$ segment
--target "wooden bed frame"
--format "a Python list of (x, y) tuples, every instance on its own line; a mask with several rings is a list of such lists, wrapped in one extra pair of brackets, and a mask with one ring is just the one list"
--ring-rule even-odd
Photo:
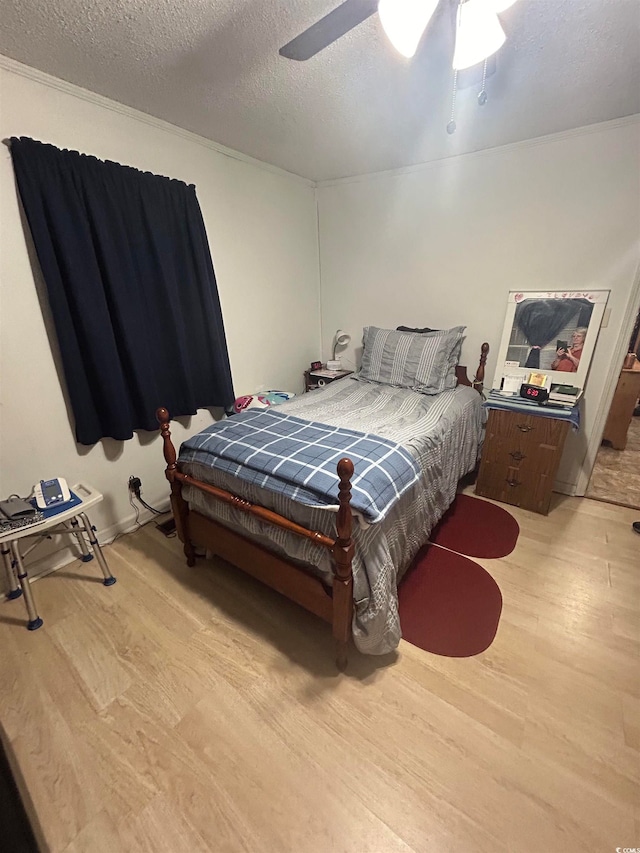
[[(352, 538), (351, 481), (354, 470), (352, 462), (345, 458), (338, 463), (339, 490), (335, 540), (317, 531), (309, 530), (266, 508), (250, 502), (220, 488), (207, 484), (181, 472), (178, 466), (176, 451), (171, 439), (169, 411), (161, 407), (156, 413), (163, 439), (163, 450), (166, 463), (166, 476), (171, 485), (171, 503), (178, 535), (184, 546), (184, 551), (189, 567), (195, 564), (194, 542), (261, 581), (331, 624), (336, 647), (336, 665), (342, 672), (346, 667), (349, 641), (352, 634), (353, 602), (353, 585), (352, 564), (354, 545)], [(196, 511), (190, 509), (182, 494), (182, 483), (188, 484), (218, 500), (315, 543), (331, 552), (333, 559), (333, 579), (331, 587), (305, 569), (257, 544)], [(483, 343), (478, 368), (472, 383), (464, 366), (455, 367), (458, 385), (470, 386), (482, 393), (486, 359), (489, 351), (489, 343)]]

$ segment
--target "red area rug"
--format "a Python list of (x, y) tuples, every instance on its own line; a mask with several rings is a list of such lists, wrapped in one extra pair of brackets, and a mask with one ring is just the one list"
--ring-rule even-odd
[(519, 526), (516, 520), (508, 511), (487, 501), (463, 494), (458, 494), (453, 503), (429, 537), (430, 542), (471, 557), (490, 558), (504, 557), (514, 550), (519, 534)]
[(502, 595), (496, 582), (481, 566), (463, 556), (436, 546), (426, 545), (418, 554), (398, 589), (400, 619), (403, 638), (414, 645), (434, 654), (452, 657), (467, 657), (476, 655), (488, 648), (495, 637), (502, 609)]

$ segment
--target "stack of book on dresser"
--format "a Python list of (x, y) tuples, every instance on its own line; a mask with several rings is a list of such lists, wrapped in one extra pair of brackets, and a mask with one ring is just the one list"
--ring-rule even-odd
[(564, 404), (567, 408), (571, 408), (577, 404), (583, 393), (583, 389), (578, 387), (562, 384), (552, 384), (549, 391), (549, 402)]

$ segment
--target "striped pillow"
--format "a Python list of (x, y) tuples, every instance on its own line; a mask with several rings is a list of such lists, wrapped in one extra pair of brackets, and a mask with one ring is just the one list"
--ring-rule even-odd
[(364, 348), (361, 370), (356, 378), (410, 389), (427, 394), (436, 394), (456, 386), (455, 369), (459, 356), (463, 334), (466, 327), (460, 326), (448, 330), (419, 334), (415, 334), (373, 327), (365, 327), (363, 336)]

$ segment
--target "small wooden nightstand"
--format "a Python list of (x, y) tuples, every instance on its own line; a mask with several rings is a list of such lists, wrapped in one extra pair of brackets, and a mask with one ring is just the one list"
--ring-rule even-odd
[(534, 409), (530, 412), (490, 409), (476, 489), (478, 495), (548, 515), (551, 496), (566, 437), (571, 424), (569, 420), (543, 416)]
[(354, 372), (349, 370), (333, 371), (327, 371), (326, 369), (314, 370), (309, 369), (304, 371), (305, 392), (327, 385), (336, 380), (341, 379), (353, 373)]

